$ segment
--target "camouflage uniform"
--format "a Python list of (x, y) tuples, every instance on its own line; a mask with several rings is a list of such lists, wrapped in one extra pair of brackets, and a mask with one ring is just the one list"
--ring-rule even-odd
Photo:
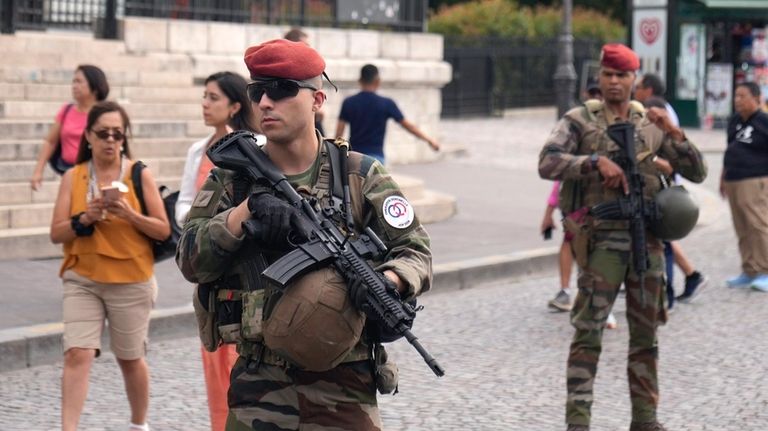
[[(571, 312), (571, 322), (576, 330), (570, 349), (567, 368), (567, 384), (566, 423), (589, 426), (594, 383), (601, 346), (603, 327), (622, 283), (627, 287), (627, 317), (630, 335), (627, 367), (634, 422), (655, 422), (658, 399), (657, 369), (658, 351), (656, 332), (658, 326), (666, 322), (663, 291), (664, 263), (662, 243), (646, 231), (650, 267), (645, 274), (644, 291), (640, 293), (640, 283), (632, 265), (631, 240), (628, 220), (597, 220), (588, 215), (582, 220), (588, 240), (584, 249), (586, 258), (579, 268), (578, 294)], [(602, 102), (590, 101), (583, 106), (572, 109), (556, 125), (540, 154), (539, 171), (542, 178), (563, 181), (560, 198), (563, 212), (587, 214), (586, 210), (599, 203), (613, 201), (623, 194), (620, 188), (610, 189), (603, 186), (599, 172), (591, 169), (590, 155), (596, 153), (616, 161), (623, 157), (623, 150), (607, 136), (606, 127), (616, 121)], [(629, 119), (636, 127), (635, 145), (639, 169), (646, 181), (645, 196), (651, 199), (661, 188), (660, 173), (652, 162), (654, 154), (668, 160), (675, 170), (691, 181), (702, 182), (706, 175), (706, 166), (697, 148), (689, 142), (676, 143), (648, 120), (641, 105), (631, 101)]]
[[(193, 203), (178, 249), (177, 262), (187, 279), (201, 283), (227, 279), (234, 290), (238, 283), (242, 288), (243, 305), (242, 324), (238, 346), (240, 357), (232, 371), (228, 400), (230, 411), (227, 430), (295, 430), (302, 429), (325, 430), (381, 430), (381, 424), (377, 404), (370, 345), (363, 337), (339, 366), (324, 372), (303, 371), (290, 364), (263, 344), (262, 323), (280, 296), (278, 291), (261, 279), (260, 273), (264, 266), (278, 259), (282, 254), (261, 248), (257, 242), (234, 236), (225, 228), (228, 213), (238, 204), (234, 200), (237, 194), (246, 196), (260, 186), (247, 185), (246, 192), (235, 192), (245, 181), (229, 170), (214, 169)], [(402, 196), (398, 186), (378, 161), (356, 152), (350, 152), (348, 162), (352, 212), (356, 228), (360, 231), (367, 225), (383, 240), (389, 250), (382, 262), (374, 262), (377, 271), (391, 270), (397, 273), (407, 288), (406, 297), (413, 297), (430, 288), (432, 275), (428, 235), (417, 219), (404, 229), (396, 228), (386, 222), (382, 209), (383, 203), (388, 196)], [(287, 177), (291, 185), (305, 197), (313, 196), (324, 207), (331, 205), (329, 188), (330, 166), (326, 147), (322, 144), (317, 160), (306, 173)]]

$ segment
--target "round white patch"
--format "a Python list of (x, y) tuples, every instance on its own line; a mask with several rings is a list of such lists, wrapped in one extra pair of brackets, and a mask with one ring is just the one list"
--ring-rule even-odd
[(410, 226), (414, 219), (414, 212), (413, 208), (405, 198), (400, 196), (391, 196), (386, 198), (382, 207), (382, 211), (385, 221), (391, 226), (400, 229), (404, 229)]

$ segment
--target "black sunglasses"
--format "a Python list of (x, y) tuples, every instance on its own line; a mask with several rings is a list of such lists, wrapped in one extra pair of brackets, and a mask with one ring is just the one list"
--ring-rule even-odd
[(287, 98), (296, 96), (301, 88), (305, 88), (317, 91), (317, 88), (304, 82), (288, 79), (277, 79), (266, 81), (258, 81), (248, 84), (247, 89), (248, 96), (252, 102), (257, 103), (261, 101), (262, 96), (266, 93), (269, 98), (274, 101), (278, 101)]
[(93, 131), (93, 132), (99, 139), (106, 140), (111, 137), (117, 142), (122, 142), (125, 138), (125, 134), (117, 130), (111, 133), (107, 129), (103, 129), (105, 130)]

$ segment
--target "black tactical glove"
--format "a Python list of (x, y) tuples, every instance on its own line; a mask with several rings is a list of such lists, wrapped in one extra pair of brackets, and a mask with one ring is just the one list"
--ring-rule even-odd
[[(348, 285), (348, 290), (349, 296), (352, 302), (358, 310), (364, 311), (368, 289), (358, 277), (353, 273), (347, 275)], [(382, 281), (384, 281), (387, 291), (391, 296), (397, 300), (401, 300), (395, 284), (381, 272), (377, 272), (377, 274)]]
[(288, 203), (269, 193), (263, 192), (256, 192), (248, 198), (247, 206), (253, 218), (259, 222), (262, 242), (267, 246), (278, 249), (288, 249), (290, 245), (305, 242), (309, 237), (309, 231), (305, 226), (299, 211)]

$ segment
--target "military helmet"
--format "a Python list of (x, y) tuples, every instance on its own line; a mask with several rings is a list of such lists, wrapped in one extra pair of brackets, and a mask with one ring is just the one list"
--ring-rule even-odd
[(349, 299), (347, 285), (342, 276), (330, 266), (307, 274), (288, 286), (264, 322), (263, 333), (266, 346), (293, 364), (307, 371), (325, 371), (333, 368), (340, 363), (359, 341), (365, 322), (363, 314), (357, 310)]
[(682, 186), (674, 186), (662, 190), (656, 194), (654, 200), (659, 217), (650, 221), (649, 225), (649, 229), (653, 235), (662, 240), (668, 241), (677, 240), (685, 237), (694, 227), (698, 221), (699, 211), (698, 205), (688, 191)]

